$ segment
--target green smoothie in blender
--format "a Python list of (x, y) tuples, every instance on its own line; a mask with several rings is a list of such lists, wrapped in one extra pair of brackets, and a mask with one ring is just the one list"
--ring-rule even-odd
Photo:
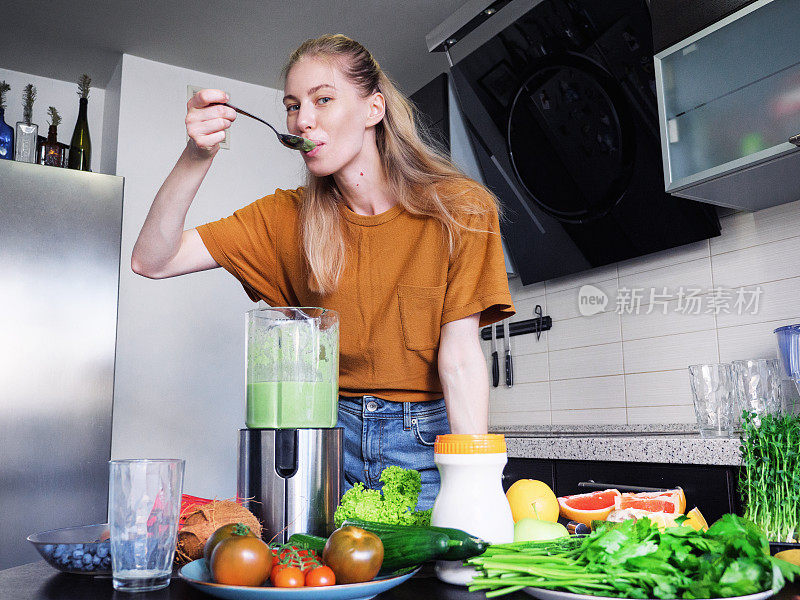
[(318, 308), (279, 307), (249, 311), (247, 315), (247, 407), (246, 424), (248, 428), (329, 428), (336, 426), (338, 405), (338, 316), (334, 311)]

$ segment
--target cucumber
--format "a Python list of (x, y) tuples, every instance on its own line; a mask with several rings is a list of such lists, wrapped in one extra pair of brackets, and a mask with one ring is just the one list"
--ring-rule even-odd
[(415, 531), (405, 531), (376, 533), (380, 538), (384, 547), (384, 557), (380, 573), (390, 573), (406, 567), (416, 566), (428, 561), (438, 558), (447, 552), (449, 538), (445, 533), (430, 531), (417, 527)]
[(303, 533), (295, 533), (290, 536), (287, 543), (295, 546), (301, 549), (312, 550), (316, 551), (321, 556), (323, 550), (328, 539), (326, 538)]
[(488, 546), (487, 542), (459, 529), (428, 526), (407, 526), (365, 521), (354, 519), (348, 519), (342, 525), (353, 525), (373, 532), (379, 535), (391, 533), (404, 532), (411, 533), (412, 530), (426, 530), (445, 534), (448, 538), (448, 550), (438, 559), (443, 560), (465, 560), (483, 554)]

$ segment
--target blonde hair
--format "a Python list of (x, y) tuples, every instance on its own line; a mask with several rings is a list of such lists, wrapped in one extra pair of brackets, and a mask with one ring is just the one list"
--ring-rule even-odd
[[(472, 229), (461, 221), (469, 216), (499, 209), (497, 199), (484, 187), (465, 176), (442, 151), (422, 139), (415, 123), (415, 110), (412, 103), (402, 94), (382, 70), (369, 51), (359, 43), (343, 35), (335, 34), (307, 40), (292, 53), (283, 71), (284, 82), (291, 68), (301, 59), (307, 57), (331, 59), (365, 97), (380, 91), (385, 100), (385, 116), (375, 127), (376, 141), (383, 171), (388, 183), (390, 192), (408, 213), (432, 217), (441, 223), (448, 240), (451, 254), (456, 250), (462, 229)], [(345, 201), (332, 176), (316, 177), (309, 172), (300, 211), (302, 243), (308, 270), (309, 289), (324, 295), (333, 291), (345, 266), (346, 247), (339, 206)]]

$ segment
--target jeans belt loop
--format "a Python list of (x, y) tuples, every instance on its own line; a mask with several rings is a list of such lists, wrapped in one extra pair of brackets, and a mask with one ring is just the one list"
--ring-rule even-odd
[(411, 402), (403, 402), (403, 429), (406, 431), (411, 430), (412, 421), (411, 412)]

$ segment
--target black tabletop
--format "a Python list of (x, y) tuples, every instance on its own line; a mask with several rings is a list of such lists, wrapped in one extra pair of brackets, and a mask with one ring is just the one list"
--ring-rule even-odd
[[(40, 561), (0, 571), (0, 600), (182, 600), (210, 600), (212, 597), (193, 588), (175, 573), (168, 588), (159, 591), (133, 594), (113, 591), (111, 577), (97, 577), (59, 573), (44, 561)], [(469, 592), (463, 587), (446, 584), (439, 581), (430, 569), (424, 569), (419, 574), (395, 588), (377, 596), (377, 600), (482, 600), (486, 596), (481, 592)], [(521, 592), (503, 597), (511, 600), (530, 600), (530, 596)]]
[[(175, 574), (168, 588), (154, 592), (133, 594), (113, 591), (111, 577), (94, 577), (83, 575), (72, 575), (60, 573), (43, 561), (40, 561), (0, 571), (0, 600), (7, 600), (208, 600), (212, 597), (191, 587)], [(380, 600), (481, 600), (486, 596), (481, 592), (469, 592), (464, 588), (443, 583), (436, 579), (431, 569), (425, 569), (417, 575), (399, 586), (375, 597)], [(800, 584), (796, 583), (787, 586), (776, 596), (774, 600), (800, 600)], [(508, 600), (531, 600), (527, 594), (520, 592), (502, 597)]]

